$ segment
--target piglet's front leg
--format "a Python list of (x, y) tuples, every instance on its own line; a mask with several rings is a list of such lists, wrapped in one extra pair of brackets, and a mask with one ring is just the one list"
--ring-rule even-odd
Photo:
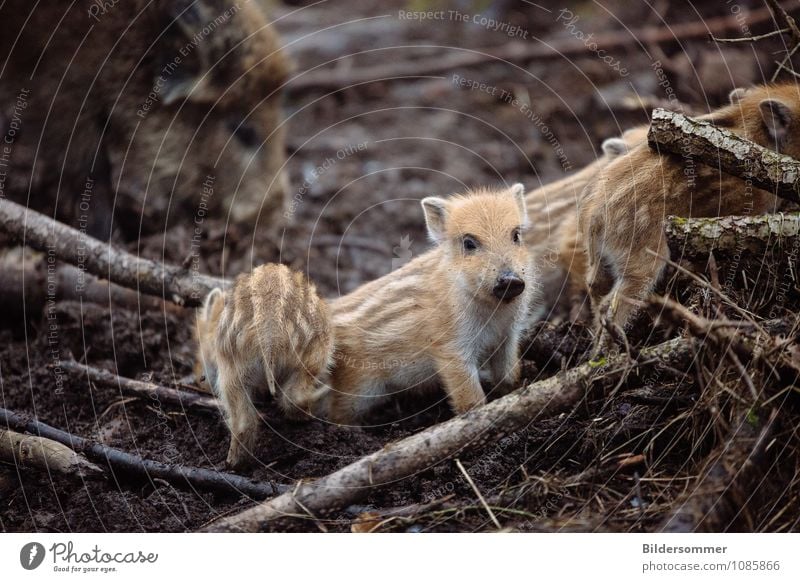
[(455, 413), (461, 414), (486, 403), (486, 398), (480, 383), (478, 367), (468, 364), (458, 359), (441, 359), (438, 363), (438, 372), (448, 396), (451, 406)]
[(520, 375), (519, 351), (518, 347), (519, 341), (517, 336), (506, 337), (502, 342), (489, 357), (489, 370), (493, 387), (498, 387), (504, 389), (514, 386), (519, 379)]

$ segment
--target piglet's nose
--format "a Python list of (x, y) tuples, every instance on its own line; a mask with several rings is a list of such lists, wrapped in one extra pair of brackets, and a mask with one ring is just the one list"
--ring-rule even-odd
[(504, 273), (499, 276), (493, 289), (493, 295), (499, 299), (509, 301), (522, 293), (525, 287), (525, 282), (517, 275), (513, 273)]

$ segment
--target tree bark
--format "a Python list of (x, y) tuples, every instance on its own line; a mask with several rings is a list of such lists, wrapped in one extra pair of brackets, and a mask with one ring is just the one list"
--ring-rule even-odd
[(7, 199), (0, 199), (0, 229), (27, 246), (64, 260), (98, 277), (140, 292), (162, 298), (187, 307), (200, 305), (204, 296), (213, 288), (226, 286), (226, 282), (221, 279), (193, 272), (177, 266), (163, 264), (138, 257), (87, 236), (81, 232)]
[(120, 476), (132, 476), (149, 481), (161, 479), (177, 487), (193, 490), (207, 491), (229, 495), (246, 496), (259, 500), (279, 494), (287, 490), (289, 486), (277, 484), (257, 482), (238, 475), (207, 469), (170, 464), (144, 459), (123, 451), (71, 434), (38, 421), (27, 418), (0, 407), (0, 423), (17, 432), (26, 432), (61, 443), (97, 462), (107, 466), (114, 472), (119, 472)]
[[(572, 408), (583, 398), (588, 388), (598, 377), (608, 381), (630, 369), (631, 362), (623, 355), (599, 362), (590, 362), (543, 381), (532, 384), (489, 404), (386, 446), (382, 449), (316, 481), (299, 483), (285, 494), (233, 516), (226, 517), (210, 524), (204, 530), (216, 532), (256, 531), (266, 529), (270, 524), (283, 519), (328, 513), (354, 503), (378, 487), (387, 485), (429, 468), (457, 454), (483, 447), (534, 422)], [(674, 367), (689, 362), (692, 356), (692, 341), (678, 339), (642, 351), (644, 366), (650, 366), (658, 362)]]
[[(747, 251), (756, 256), (763, 256), (770, 249), (796, 249), (800, 243), (800, 213), (749, 216), (731, 216), (716, 218), (684, 218), (669, 216), (666, 222), (666, 232), (672, 257), (701, 258), (707, 257), (711, 252), (725, 254)], [(794, 255), (796, 260), (797, 251)]]
[(661, 149), (684, 156), (691, 156), (706, 164), (738, 177), (752, 181), (754, 186), (774, 193), (780, 197), (796, 203), (800, 202), (800, 161), (766, 148), (733, 134), (727, 130), (718, 128), (707, 122), (689, 118), (682, 114), (655, 108), (652, 115), (648, 141), (653, 149)]
[(103, 473), (102, 469), (68, 447), (55, 441), (37, 436), (25, 435), (12, 431), (0, 429), (0, 460), (22, 468), (31, 468), (57, 474), (82, 478), (95, 477)]

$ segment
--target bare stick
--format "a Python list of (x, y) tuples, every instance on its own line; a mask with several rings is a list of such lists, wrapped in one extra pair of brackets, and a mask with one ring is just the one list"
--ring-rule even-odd
[(157, 401), (161, 404), (175, 406), (188, 413), (221, 413), (221, 407), (218, 400), (210, 396), (179, 390), (149, 382), (140, 381), (118, 376), (106, 370), (84, 365), (73, 360), (63, 360), (59, 365), (63, 371), (74, 374), (78, 378), (82, 377), (88, 382), (118, 389), (122, 393)]
[[(588, 363), (543, 381), (532, 384), (479, 408), (386, 446), (378, 451), (313, 482), (300, 482), (290, 491), (276, 498), (232, 516), (228, 516), (210, 524), (204, 530), (222, 532), (263, 530), (281, 520), (316, 514), (326, 514), (356, 502), (376, 488), (396, 482), (463, 452), (483, 447), (532, 423), (570, 409), (583, 398), (588, 386), (596, 380), (613, 378), (630, 369), (630, 362), (625, 356), (610, 357), (605, 364)], [(695, 346), (691, 340), (677, 339), (642, 351), (649, 361), (637, 365), (642, 367), (660, 362), (673, 366), (690, 361)]]
[(741, 323), (706, 319), (695, 314), (680, 304), (666, 297), (652, 296), (646, 305), (652, 314), (669, 320), (677, 325), (686, 324), (688, 330), (692, 336), (726, 350), (731, 350), (744, 363), (760, 358), (763, 353), (769, 353), (770, 358), (768, 363), (772, 370), (783, 382), (794, 383), (800, 375), (800, 365), (789, 355), (797, 346), (792, 342), (788, 343), (779, 341), (772, 335), (784, 333), (791, 327), (791, 322), (778, 319), (765, 321), (763, 326), (758, 326), (751, 320), (756, 333), (751, 337), (741, 331), (731, 331), (737, 328), (733, 325), (720, 325), (720, 323), (731, 324)]
[(793, 43), (792, 48), (788, 50), (782, 61), (776, 63), (777, 67), (771, 78), (772, 83), (776, 80), (781, 70), (786, 70), (796, 77), (799, 75), (790, 67), (792, 57), (800, 47), (800, 31), (793, 17), (789, 15), (784, 7), (775, 0), (766, 0), (774, 16), (776, 21), (782, 21), (790, 33)]
[(53, 265), (49, 265), (45, 254), (23, 247), (4, 249), (0, 261), (0, 304), (16, 310), (22, 315), (23, 301), (28, 314), (39, 314), (50, 300), (82, 301), (102, 305), (111, 305), (137, 311), (146, 309), (179, 311), (180, 307), (156, 297), (141, 295), (135, 291), (97, 278), (70, 264), (62, 264), (53, 269)]
[(486, 501), (484, 497), (458, 458), (456, 458), (455, 462), (457, 466), (478, 498), (480, 502), (492, 521), (498, 529), (503, 529), (494, 513)]
[(25, 245), (40, 251), (50, 253), (97, 276), (142, 293), (157, 296), (184, 306), (198, 306), (206, 294), (213, 288), (227, 286), (224, 280), (190, 271), (186, 269), (141, 258), (87, 236), (79, 231), (7, 199), (0, 199), (0, 231), (4, 231)]
[[(513, 63), (538, 60), (576, 57), (590, 53), (586, 43), (572, 38), (551, 40), (546, 43), (514, 41), (497, 48), (478, 49), (471, 51), (463, 50), (447, 56), (395, 62), (388, 60), (380, 65), (358, 68), (348, 72), (326, 68), (296, 76), (288, 83), (286, 89), (291, 93), (301, 93), (312, 89), (327, 90), (337, 90), (360, 84), (378, 81), (399, 80), (409, 77), (434, 75), (460, 68), (478, 66), (488, 62), (505, 61)], [(728, 31), (741, 29), (740, 19), (728, 16), (673, 25), (669, 27), (651, 27), (633, 31), (613, 32), (596, 35), (592, 38), (592, 49), (609, 51), (615, 49), (697, 38), (707, 39), (709, 34), (720, 35)], [(765, 7), (749, 13), (748, 25), (752, 27), (760, 23), (773, 20), (771, 12)]]
[(794, 18), (788, 14), (786, 8), (780, 4), (777, 0), (766, 0), (777, 21), (778, 20), (782, 20), (787, 26), (788, 31), (790, 31), (792, 37), (795, 42), (800, 42), (800, 29), (798, 27)]
[(0, 460), (24, 468), (31, 468), (52, 473), (80, 478), (95, 477), (103, 473), (102, 469), (68, 447), (53, 440), (36, 436), (22, 434), (12, 431), (0, 429)]
[(690, 118), (681, 114), (660, 109), (654, 109), (647, 140), (654, 149), (662, 149), (685, 156), (692, 156), (704, 163), (738, 177), (749, 180), (757, 187), (764, 189), (792, 202), (800, 202), (800, 161), (766, 148), (733, 134), (727, 130), (718, 128), (707, 122)]
[(273, 496), (286, 491), (288, 487), (280, 484), (257, 482), (238, 475), (207, 469), (170, 464), (144, 459), (129, 453), (71, 434), (38, 421), (25, 417), (0, 407), (0, 426), (4, 425), (17, 432), (25, 432), (40, 436), (63, 444), (97, 462), (108, 466), (112, 471), (150, 481), (161, 479), (177, 487), (194, 490), (207, 491), (231, 495), (244, 496), (259, 500)]
[(754, 42), (766, 39), (774, 36), (778, 36), (783, 34), (789, 32), (789, 28), (783, 28), (759, 35), (734, 38), (717, 38), (712, 35), (712, 41), (719, 43), (733, 43)]

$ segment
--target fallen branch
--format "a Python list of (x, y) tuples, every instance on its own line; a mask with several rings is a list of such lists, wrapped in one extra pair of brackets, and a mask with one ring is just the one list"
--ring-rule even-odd
[[(381, 65), (358, 68), (348, 72), (326, 67), (318, 71), (301, 74), (290, 80), (285, 89), (291, 94), (303, 93), (309, 90), (337, 90), (360, 84), (378, 81), (384, 81), (438, 74), (460, 68), (471, 67), (497, 61), (514, 63), (535, 60), (569, 58), (590, 54), (587, 43), (570, 38), (538, 42), (513, 41), (498, 48), (477, 49), (473, 50), (460, 49), (458, 53), (444, 56), (397, 62), (387, 57)], [(653, 27), (632, 31), (611, 32), (592, 36), (592, 49), (606, 51), (628, 47), (638, 47), (679, 40), (704, 39), (730, 31), (741, 29), (742, 23), (740, 19), (730, 16), (673, 24), (669, 27)], [(766, 7), (750, 12), (747, 26), (752, 28), (758, 24), (772, 21), (772, 14)], [(396, 47), (376, 49), (369, 52), (415, 48), (432, 48), (414, 44), (414, 47)], [(351, 56), (346, 55), (332, 61), (336, 63)], [(795, 7), (786, 2), (786, 7), (791, 10)], [(442, 46), (433, 47), (441, 51)]]
[(682, 114), (661, 109), (654, 109), (647, 140), (654, 149), (661, 149), (684, 156), (691, 156), (708, 165), (740, 178), (749, 180), (757, 187), (773, 193), (782, 198), (796, 203), (800, 201), (800, 161), (766, 148), (733, 134), (728, 130), (717, 128), (708, 122), (690, 118)]
[(49, 439), (0, 429), (0, 461), (6, 462), (22, 468), (31, 468), (52, 473), (74, 477), (85, 478), (102, 475), (103, 471), (100, 467), (90, 462), (84, 457), (65, 445)]
[(712, 252), (729, 253), (748, 252), (757, 257), (763, 257), (769, 249), (796, 248), (800, 243), (800, 213), (748, 216), (729, 216), (717, 218), (682, 218), (670, 216), (666, 222), (666, 232), (672, 256), (684, 258), (705, 258)]
[(156, 401), (160, 404), (178, 407), (184, 412), (214, 414), (220, 413), (222, 409), (217, 399), (207, 395), (179, 390), (150, 382), (140, 381), (118, 376), (106, 370), (84, 365), (73, 360), (62, 360), (59, 364), (63, 372), (72, 373), (76, 377), (85, 379), (87, 382), (118, 389), (122, 394), (132, 395)]
[[(537, 382), (470, 412), (391, 444), (378, 451), (313, 482), (300, 482), (287, 493), (236, 515), (224, 517), (206, 527), (206, 531), (225, 532), (262, 530), (278, 520), (323, 515), (352, 504), (375, 489), (405, 478), (463, 452), (483, 447), (532, 423), (570, 409), (582, 400), (589, 386), (598, 379), (610, 380), (630, 370), (632, 364), (625, 356), (618, 356), (605, 362), (590, 362), (543, 381)], [(673, 340), (641, 351), (645, 360), (637, 366), (644, 367), (661, 362), (673, 367), (679, 362), (685, 364), (692, 359), (692, 340)]]
[(207, 469), (168, 464), (156, 461), (144, 459), (121, 450), (112, 448), (66, 432), (35, 420), (27, 418), (0, 407), (0, 426), (4, 425), (17, 432), (25, 432), (53, 440), (64, 445), (98, 463), (108, 466), (113, 472), (136, 477), (152, 482), (156, 479), (161, 479), (177, 487), (229, 495), (245, 496), (258, 500), (264, 499), (287, 491), (288, 486), (280, 484), (257, 482), (238, 475)]
[(149, 309), (158, 310), (179, 310), (177, 306), (156, 297), (141, 295), (135, 291), (97, 278), (72, 265), (66, 264), (59, 265), (54, 269), (47, 262), (46, 255), (23, 247), (7, 249), (0, 260), (0, 304), (8, 306), (13, 311), (23, 314), (23, 303), (28, 316), (41, 313), (49, 300), (58, 301), (80, 301), (102, 305), (111, 305), (137, 311)]
[(138, 257), (87, 236), (77, 230), (7, 199), (0, 199), (0, 231), (5, 232), (26, 246), (51, 254), (91, 273), (96, 276), (139, 292), (162, 298), (183, 306), (199, 306), (204, 296), (212, 289), (227, 286), (224, 280), (190, 271), (184, 268), (159, 263)]

